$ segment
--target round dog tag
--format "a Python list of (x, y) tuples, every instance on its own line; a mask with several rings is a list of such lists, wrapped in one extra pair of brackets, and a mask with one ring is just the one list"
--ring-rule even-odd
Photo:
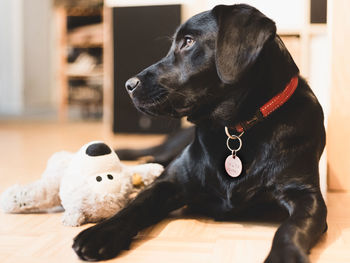
[(242, 163), (238, 156), (230, 155), (226, 158), (225, 165), (225, 169), (228, 174), (232, 177), (237, 177), (241, 174), (242, 170)]

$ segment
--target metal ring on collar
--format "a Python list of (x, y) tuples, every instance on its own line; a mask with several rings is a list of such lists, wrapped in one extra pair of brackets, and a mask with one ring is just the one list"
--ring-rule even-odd
[(229, 130), (227, 126), (225, 126), (225, 132), (227, 136), (231, 139), (240, 139), (240, 138), (244, 133), (244, 131), (241, 132), (238, 136), (236, 135), (231, 135), (229, 132)]
[(227, 140), (226, 145), (227, 143), (227, 147), (230, 151), (234, 152), (233, 151), (237, 152), (241, 149), (242, 145), (242, 141), (240, 137), (235, 135), (230, 135), (233, 137), (235, 138), (233, 139), (238, 139), (239, 143), (239, 147), (236, 149), (232, 149), (229, 144), (229, 140), (233, 138), (228, 137)]

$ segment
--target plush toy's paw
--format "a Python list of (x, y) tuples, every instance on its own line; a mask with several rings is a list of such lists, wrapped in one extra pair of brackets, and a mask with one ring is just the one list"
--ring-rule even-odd
[(148, 164), (144, 164), (133, 166), (127, 167), (127, 168), (132, 175), (132, 178), (134, 186), (136, 186), (135, 181), (134, 183), (135, 177), (134, 179), (135, 176), (140, 177), (142, 181), (142, 185), (146, 186), (150, 184), (164, 171), (164, 167), (162, 165), (154, 163), (150, 163)]
[(153, 163), (149, 164), (151, 167), (151, 172), (154, 176), (158, 176), (164, 171), (164, 167), (161, 165), (156, 163)]
[(164, 171), (164, 167), (162, 165), (154, 163), (150, 163), (145, 165), (146, 167), (148, 164), (149, 171), (146, 175), (145, 175), (143, 180), (145, 185), (149, 185), (150, 184)]
[(103, 222), (85, 230), (75, 237), (74, 242), (72, 247), (79, 257), (83, 260), (89, 261), (93, 261), (106, 260), (115, 257), (123, 250), (128, 249), (132, 239), (132, 237), (137, 234), (131, 229), (135, 229), (129, 223), (120, 219), (119, 220), (113, 219), (113, 221), (109, 220)]
[(86, 223), (86, 219), (84, 215), (82, 213), (78, 212), (73, 212), (65, 211), (62, 217), (62, 224), (66, 226), (79, 226), (85, 223)]
[(0, 204), (3, 211), (7, 213), (17, 213), (27, 211), (31, 206), (31, 201), (28, 193), (25, 188), (19, 185), (13, 185), (13, 186), (9, 188), (1, 195)]

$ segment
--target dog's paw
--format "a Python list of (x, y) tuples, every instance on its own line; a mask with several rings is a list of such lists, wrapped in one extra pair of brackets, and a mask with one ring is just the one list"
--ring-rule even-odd
[(127, 223), (122, 223), (126, 221), (119, 220), (119, 221), (114, 220), (113, 222), (107, 221), (101, 223), (94, 226), (83, 231), (77, 236), (75, 238), (72, 246), (77, 255), (83, 260), (90, 261), (94, 261), (105, 260), (116, 257), (121, 251), (129, 248), (132, 238), (137, 233), (129, 231), (130, 228)]
[(296, 247), (292, 246), (286, 246), (285, 248), (281, 248), (271, 249), (270, 253), (264, 262), (265, 263), (308, 263), (310, 262), (308, 257), (307, 254)]

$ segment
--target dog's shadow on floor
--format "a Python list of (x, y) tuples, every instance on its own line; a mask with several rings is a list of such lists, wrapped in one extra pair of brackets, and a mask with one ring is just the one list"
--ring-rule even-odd
[[(273, 214), (266, 211), (266, 213), (262, 213), (259, 209), (252, 213), (248, 213), (243, 216), (237, 216), (223, 220), (224, 219), (215, 219), (201, 215), (185, 207), (177, 210), (171, 213), (168, 217), (157, 224), (150, 227), (140, 232), (134, 239), (134, 241), (131, 245), (131, 250), (136, 249), (141, 246), (145, 243), (162, 235), (162, 233), (174, 220), (194, 220), (198, 222), (198, 223), (207, 224), (212, 226), (225, 224), (229, 223), (236, 224), (243, 224), (247, 227), (260, 226), (274, 227), (277, 228), (282, 221), (286, 216), (286, 213), (276, 213), (276, 210)], [(186, 226), (185, 230), (181, 229), (180, 225), (175, 227), (175, 229), (169, 229), (170, 237), (173, 233), (177, 237), (184, 233), (181, 231), (189, 231), (188, 226)], [(130, 252), (123, 252), (124, 255)], [(178, 231), (177, 227), (180, 228)]]
[[(328, 230), (322, 236), (317, 243), (311, 250), (310, 256), (311, 262), (319, 262), (319, 260), (322, 254), (326, 251), (328, 247), (330, 247), (341, 237), (341, 233), (337, 225), (333, 224), (334, 225), (328, 225)], [(328, 255), (327, 258), (329, 257)]]
[[(238, 224), (244, 224), (245, 228), (250, 228), (255, 226), (272, 227), (277, 229), (282, 222), (288, 218), (288, 214), (282, 210), (276, 210), (275, 207), (270, 209), (265, 207), (261, 209), (254, 210), (250, 213), (247, 213), (242, 216), (235, 216), (229, 219), (223, 220), (220, 219), (216, 220), (212, 218), (197, 214), (185, 208), (179, 209), (171, 213), (168, 217), (157, 224), (150, 227), (142, 231), (135, 237), (134, 241), (131, 245), (131, 251), (141, 246), (145, 243), (155, 238), (159, 237), (168, 225), (175, 220), (195, 220), (201, 223), (209, 224), (211, 225), (227, 223)], [(339, 235), (335, 235), (335, 232), (333, 228), (332, 234), (326, 232), (321, 238), (313, 250), (311, 250), (311, 256), (312, 262), (317, 262), (322, 252), (336, 240)], [(126, 251), (121, 254), (125, 255), (130, 253)], [(265, 211), (262, 213), (262, 209)]]

